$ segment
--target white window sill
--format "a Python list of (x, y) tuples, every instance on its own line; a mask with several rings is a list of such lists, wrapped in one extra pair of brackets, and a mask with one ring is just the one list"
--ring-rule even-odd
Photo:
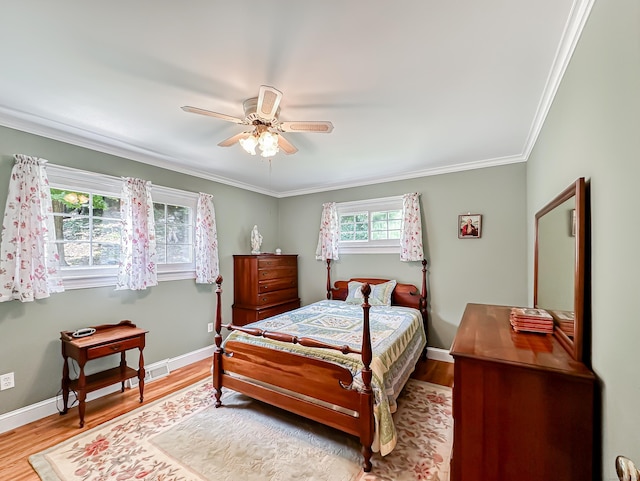
[(339, 246), (339, 253), (342, 254), (400, 254), (400, 246)]
[[(88, 288), (106, 287), (110, 286), (114, 287), (117, 282), (117, 274), (115, 273), (111, 275), (63, 275), (63, 283), (65, 290), (70, 290)], [(158, 272), (158, 282), (190, 279), (195, 279), (195, 270), (178, 270)]]

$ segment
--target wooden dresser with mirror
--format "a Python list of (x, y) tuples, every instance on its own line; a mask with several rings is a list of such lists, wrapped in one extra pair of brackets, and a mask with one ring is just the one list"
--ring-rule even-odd
[(548, 334), (513, 331), (508, 320), (512, 307), (477, 304), (467, 305), (451, 349), (455, 361), (453, 394), (454, 438), (450, 478), (455, 481), (480, 480), (504, 481), (553, 480), (573, 481), (594, 479), (594, 410), (596, 379), (589, 367), (585, 334), (589, 282), (587, 264), (588, 208), (585, 179), (580, 178), (536, 214), (536, 235), (534, 259), (534, 306), (544, 309), (554, 317), (554, 333)]

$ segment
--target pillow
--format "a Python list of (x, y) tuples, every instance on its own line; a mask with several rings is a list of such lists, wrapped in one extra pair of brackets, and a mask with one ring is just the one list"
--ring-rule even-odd
[[(371, 292), (369, 298), (369, 304), (372, 306), (390, 306), (392, 293), (397, 283), (397, 280), (392, 280), (379, 284), (370, 284)], [(361, 289), (363, 283), (355, 281), (350, 281), (348, 284), (348, 295), (344, 302), (351, 304), (360, 304), (364, 301)]]

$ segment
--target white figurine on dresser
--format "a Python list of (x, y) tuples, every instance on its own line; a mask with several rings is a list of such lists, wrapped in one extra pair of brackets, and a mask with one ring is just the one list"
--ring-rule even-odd
[(259, 233), (257, 225), (254, 225), (254, 226), (251, 232), (251, 254), (260, 254), (260, 250), (262, 242), (263, 239), (261, 234)]

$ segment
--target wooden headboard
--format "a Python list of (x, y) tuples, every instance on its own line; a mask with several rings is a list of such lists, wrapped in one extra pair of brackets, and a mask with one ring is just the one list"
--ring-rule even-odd
[[(409, 284), (397, 283), (392, 294), (391, 301), (392, 305), (396, 305), (420, 309), (420, 292), (415, 285)], [(348, 283), (354, 281), (372, 284), (370, 285), (380, 284), (388, 281), (390, 279), (368, 278), (353, 278), (348, 280), (342, 280), (336, 281), (334, 287), (331, 291), (331, 297), (335, 300), (346, 300), (348, 293)]]
[[(426, 331), (428, 318), (427, 308), (426, 269), (427, 261), (423, 259), (422, 264), (422, 285), (420, 291), (415, 285), (409, 284), (397, 283), (392, 295), (391, 304), (395, 305), (414, 308), (420, 310)], [(340, 280), (335, 282), (335, 286), (331, 287), (330, 271), (331, 259), (326, 260), (327, 266), (327, 277), (326, 281), (327, 291), (327, 299), (342, 300), (346, 300), (348, 293), (348, 283), (351, 281), (373, 284), (379, 284), (387, 281), (390, 279), (372, 278), (354, 278), (347, 280)]]

